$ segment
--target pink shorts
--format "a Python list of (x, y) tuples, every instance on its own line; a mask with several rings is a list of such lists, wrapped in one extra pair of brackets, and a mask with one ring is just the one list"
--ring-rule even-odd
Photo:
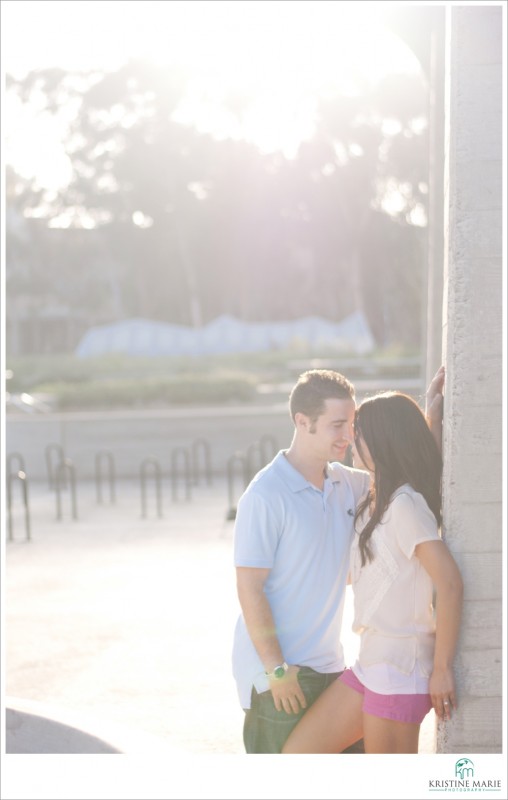
[(386, 695), (370, 691), (357, 678), (352, 669), (348, 668), (340, 675), (339, 679), (352, 689), (364, 695), (362, 712), (383, 718), (406, 723), (421, 724), (424, 718), (432, 708), (431, 698), (429, 694), (390, 694)]

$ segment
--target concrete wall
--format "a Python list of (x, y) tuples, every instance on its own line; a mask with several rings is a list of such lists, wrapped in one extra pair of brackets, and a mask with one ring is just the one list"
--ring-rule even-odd
[[(114, 460), (117, 477), (138, 477), (141, 461), (151, 456), (158, 460), (164, 473), (170, 472), (174, 450), (183, 448), (191, 452), (196, 441), (204, 438), (209, 444), (212, 474), (225, 475), (228, 461), (236, 451), (247, 454), (252, 447), (251, 461), (255, 466), (258, 448), (253, 446), (267, 436), (274, 441), (265, 445), (271, 458), (271, 443), (279, 449), (289, 446), (293, 433), (293, 428), (286, 402), (278, 407), (233, 407), (138, 411), (119, 411), (109, 414), (77, 412), (31, 416), (8, 415), (6, 421), (6, 456), (19, 453), (23, 458), (27, 475), (30, 480), (45, 480), (48, 475), (45, 449), (52, 444), (59, 444), (75, 466), (77, 478), (92, 479), (95, 474), (95, 461), (97, 453), (110, 450)], [(196, 452), (201, 472), (204, 462), (204, 454), (202, 446)], [(55, 449), (48, 453), (51, 463), (56, 464), (57, 456)], [(107, 476), (108, 464), (103, 458), (102, 475)], [(177, 470), (181, 472), (183, 465), (182, 458), (178, 455)]]
[(502, 753), (502, 464), (502, 127), (502, 7), (479, 5), (447, 8), (446, 51), (445, 279), (444, 283), (443, 344), (446, 381), (444, 439), (444, 537), (461, 568), (465, 584), (464, 616), (456, 665), (460, 708), (456, 720), (437, 731), (437, 752), (468, 753)]

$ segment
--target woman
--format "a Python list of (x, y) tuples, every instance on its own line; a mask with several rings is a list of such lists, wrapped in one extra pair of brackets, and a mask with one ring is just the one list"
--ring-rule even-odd
[[(361, 636), (358, 659), (352, 669), (347, 669), (313, 704), (293, 731), (283, 749), (283, 753), (339, 753), (363, 736), (366, 753), (417, 753), (420, 723), (433, 706), (439, 719), (450, 719), (452, 710), (457, 708), (453, 661), (458, 635), (462, 602), (462, 580), (456, 563), (439, 535), (441, 519), (441, 457), (435, 440), (417, 403), (405, 394), (389, 392), (366, 399), (357, 410), (355, 418), (355, 466), (365, 467), (371, 475), (370, 491), (360, 503), (355, 516), (356, 533), (351, 550), (351, 579), (354, 596), (354, 630)], [(437, 601), (435, 610), (432, 603), (435, 589)]]

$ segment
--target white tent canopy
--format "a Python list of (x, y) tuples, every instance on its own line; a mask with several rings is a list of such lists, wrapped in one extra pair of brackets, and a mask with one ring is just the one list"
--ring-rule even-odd
[(164, 323), (138, 318), (93, 327), (84, 334), (76, 349), (76, 354), (82, 358), (114, 353), (143, 356), (186, 355), (209, 355), (214, 354), (260, 352), (281, 349), (306, 347), (314, 351), (328, 350), (361, 354), (372, 351), (375, 343), (364, 314), (356, 311), (339, 323), (333, 323), (323, 318), (315, 316), (284, 322), (244, 322), (227, 315), (220, 316), (201, 328), (194, 328)]

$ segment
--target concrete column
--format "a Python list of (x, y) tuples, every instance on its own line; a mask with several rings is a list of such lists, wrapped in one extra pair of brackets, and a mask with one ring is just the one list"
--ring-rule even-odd
[(445, 226), (443, 357), (446, 369), (443, 494), (444, 508), (443, 536), (461, 568), (465, 585), (464, 615), (456, 663), (460, 709), (453, 722), (437, 729), (437, 752), (460, 753), (502, 753), (502, 744), (502, 444), (502, 173), (502, 54), (503, 9), (498, 6), (448, 6), (446, 27)]

